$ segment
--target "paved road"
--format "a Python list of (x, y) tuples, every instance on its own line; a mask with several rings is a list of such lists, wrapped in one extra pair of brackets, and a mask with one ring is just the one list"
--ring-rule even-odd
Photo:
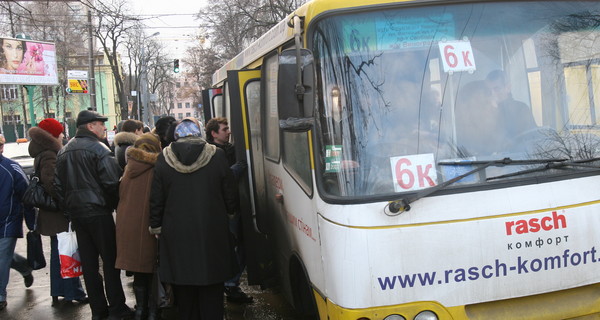
[[(55, 307), (51, 306), (52, 300), (50, 295), (49, 272), (49, 266), (43, 269), (34, 271), (34, 284), (29, 288), (25, 288), (22, 277), (18, 272), (11, 270), (8, 288), (8, 307), (0, 312), (0, 320), (36, 320), (59, 319), (91, 319), (91, 311), (88, 305), (61, 303)], [(244, 291), (254, 297), (255, 303), (246, 305), (226, 304), (226, 315), (225, 319), (230, 320), (250, 319), (261, 320), (296, 320), (293, 310), (285, 300), (274, 290), (261, 291), (258, 287), (243, 286)], [(127, 299), (127, 303), (130, 307), (134, 307), (135, 303), (132, 286), (133, 278), (124, 276), (126, 272), (122, 272), (122, 280)], [(16, 252), (24, 256), (26, 255), (26, 242), (24, 238), (18, 240)], [(45, 249), (47, 262), (49, 263), (49, 237), (42, 237)], [(174, 310), (166, 310), (162, 319), (176, 319)]]

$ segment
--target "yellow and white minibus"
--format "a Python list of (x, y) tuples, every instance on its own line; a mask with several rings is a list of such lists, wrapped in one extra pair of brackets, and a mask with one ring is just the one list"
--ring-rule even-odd
[(599, 319), (600, 311), (600, 1), (458, 1), (314, 0), (305, 4), (213, 74), (214, 88), (204, 92), (207, 117), (222, 116), (229, 118), (238, 158), (248, 161), (248, 170), (241, 187), (249, 283), (266, 285), (275, 278), (291, 302), (303, 315), (324, 320), (535, 319)]

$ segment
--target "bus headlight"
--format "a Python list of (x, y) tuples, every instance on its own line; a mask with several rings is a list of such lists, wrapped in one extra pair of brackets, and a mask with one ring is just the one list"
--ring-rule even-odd
[(414, 320), (438, 320), (438, 318), (436, 314), (434, 312), (430, 311), (423, 311), (421, 312), (415, 316)]
[(396, 314), (391, 314), (393, 315), (389, 315), (384, 318), (384, 320), (406, 320), (403, 316)]

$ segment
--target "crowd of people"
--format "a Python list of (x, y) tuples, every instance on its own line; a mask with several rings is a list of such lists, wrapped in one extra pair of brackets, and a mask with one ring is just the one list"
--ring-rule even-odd
[[(172, 286), (178, 318), (183, 319), (224, 319), (224, 294), (230, 302), (250, 303), (254, 300), (240, 289), (240, 278), (245, 267), (240, 231), (239, 202), (237, 191), (237, 180), (246, 169), (245, 162), (236, 161), (233, 147), (229, 142), (230, 131), (225, 118), (211, 119), (204, 128), (196, 118), (186, 118), (180, 121), (170, 116), (160, 118), (152, 132), (144, 133), (144, 125), (138, 120), (121, 121), (112, 145), (108, 145), (105, 135), (108, 118), (91, 109), (79, 112), (76, 120), (77, 130), (75, 136), (64, 145), (64, 128), (57, 120), (48, 118), (29, 130), (29, 153), (34, 159), (34, 167), (44, 188), (59, 204), (60, 211), (37, 210), (23, 206), (22, 197), (29, 180), (15, 161), (2, 156), (4, 137), (0, 137), (0, 311), (7, 306), (7, 286), (10, 268), (18, 270), (24, 278), (26, 287), (33, 283), (32, 271), (14, 251), (17, 239), (23, 236), (23, 217), (27, 228), (51, 238), (50, 283), (53, 306), (63, 300), (78, 303), (89, 303), (93, 319), (161, 319), (154, 283), (158, 280)], [(61, 278), (57, 234), (68, 230), (70, 226), (76, 233), (85, 289), (78, 277), (65, 279)], [(134, 309), (128, 306), (121, 279), (121, 270), (133, 277)]]

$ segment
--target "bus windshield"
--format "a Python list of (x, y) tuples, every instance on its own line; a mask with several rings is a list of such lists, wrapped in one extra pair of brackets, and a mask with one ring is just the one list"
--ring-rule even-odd
[[(413, 192), (439, 185), (474, 169), (486, 161), (510, 159), (515, 162), (499, 162), (452, 183), (451, 188), (568, 173), (593, 172), (600, 163), (594, 160), (599, 157), (600, 81), (600, 1), (557, 1), (511, 2), (393, 7), (355, 13), (343, 13), (323, 17), (310, 28), (310, 44), (315, 57), (318, 90), (317, 119), (317, 174), (327, 195), (335, 197), (354, 197), (391, 195), (403, 192)], [(543, 166), (546, 161), (550, 163), (587, 163), (583, 165)]]

